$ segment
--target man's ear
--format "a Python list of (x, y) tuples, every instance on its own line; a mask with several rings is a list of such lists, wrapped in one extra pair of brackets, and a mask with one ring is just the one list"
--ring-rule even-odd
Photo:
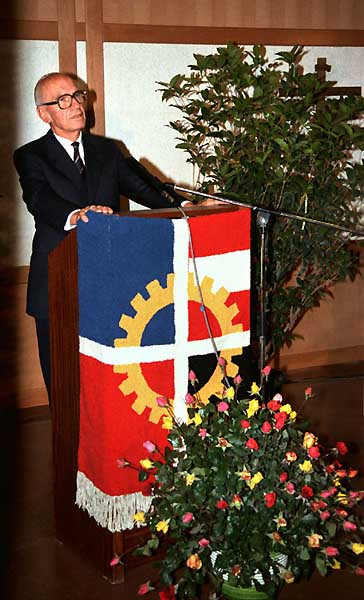
[(38, 115), (45, 123), (50, 124), (51, 124), (51, 118), (48, 112), (47, 107), (42, 106), (38, 106), (36, 109)]

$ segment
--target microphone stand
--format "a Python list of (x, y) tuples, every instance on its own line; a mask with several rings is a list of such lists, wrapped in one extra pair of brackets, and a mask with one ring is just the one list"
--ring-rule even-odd
[(266, 330), (265, 307), (266, 286), (265, 269), (266, 236), (266, 229), (271, 215), (298, 221), (328, 228), (335, 230), (352, 234), (358, 237), (364, 237), (364, 230), (356, 230), (329, 222), (275, 209), (268, 208), (236, 200), (229, 199), (217, 195), (200, 192), (172, 184), (166, 182), (165, 186), (176, 191), (186, 193), (190, 195), (202, 197), (208, 199), (213, 199), (219, 202), (240, 207), (250, 208), (253, 211), (257, 211), (257, 220), (260, 230), (260, 280), (259, 303), (259, 323), (260, 327), (259, 344), (259, 360), (258, 364), (260, 375), (260, 385), (263, 389), (265, 380), (262, 371), (265, 365)]

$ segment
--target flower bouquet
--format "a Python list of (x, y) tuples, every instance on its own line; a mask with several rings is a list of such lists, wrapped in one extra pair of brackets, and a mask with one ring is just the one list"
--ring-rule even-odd
[[(263, 400), (261, 390), (254, 382), (246, 398), (240, 398), (241, 379), (238, 375), (231, 387), (224, 387), (220, 396), (212, 396), (206, 402), (198, 393), (186, 395), (188, 422), (183, 424), (174, 418), (172, 402), (165, 398), (158, 398), (157, 403), (166, 407), (165, 423), (170, 428), (167, 448), (161, 449), (148, 439), (144, 444), (147, 457), (137, 466), (143, 479), (150, 478), (153, 482), (153, 502), (148, 513), (138, 512), (134, 518), (137, 523), (148, 525), (152, 536), (138, 552), (149, 555), (162, 545), (166, 546), (159, 565), (160, 598), (199, 598), (203, 584), (209, 582), (212, 598), (218, 598), (224, 581), (230, 586), (253, 587), (272, 598), (284, 583), (289, 584), (317, 569), (322, 576), (346, 565), (358, 575), (364, 575), (361, 559), (364, 552), (363, 525), (357, 505), (364, 497), (364, 492), (351, 490), (351, 483), (358, 471), (343, 466), (341, 460), (348, 450), (344, 442), (338, 442), (334, 448), (325, 451), (314, 434), (300, 425), (300, 418), (279, 393), (269, 400)], [(140, 585), (139, 594), (145, 594), (154, 587), (150, 581)], [(306, 401), (312, 398), (311, 388), (305, 391)], [(190, 372), (190, 379), (196, 382), (196, 376)], [(284, 560), (278, 560), (277, 555), (283, 555)], [(263, 373), (268, 377), (269, 367)]]

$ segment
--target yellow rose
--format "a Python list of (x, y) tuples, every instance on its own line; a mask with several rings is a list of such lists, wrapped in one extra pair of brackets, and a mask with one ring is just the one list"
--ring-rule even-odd
[(190, 555), (186, 562), (187, 566), (192, 569), (197, 570), (199, 570), (202, 566), (202, 562), (198, 554), (194, 554)]
[(351, 545), (351, 549), (354, 553), (358, 555), (364, 552), (364, 544), (360, 543), (352, 543)]
[(334, 558), (332, 565), (331, 563), (331, 568), (337, 570), (341, 569), (341, 563), (339, 562), (335, 559)]
[(188, 474), (188, 472), (185, 476), (187, 486), (191, 486), (198, 478), (195, 474)]
[(282, 406), (281, 406), (279, 410), (281, 412), (287, 412), (285, 413), (290, 414), (292, 410), (292, 408), (290, 404), (286, 404)]
[(159, 532), (164, 532), (162, 533), (166, 534), (169, 528), (169, 522), (165, 520), (161, 520), (163, 521), (159, 521), (156, 526), (156, 530)]
[(148, 459), (141, 459), (140, 461), (140, 465), (141, 465), (143, 469), (148, 470), (154, 467), (154, 463)]
[(226, 398), (230, 400), (234, 399), (235, 395), (235, 391), (233, 387), (229, 387), (226, 391), (225, 394)]
[(196, 413), (192, 420), (196, 426), (200, 425), (202, 422), (202, 418), (200, 414), (198, 413)]
[(259, 407), (259, 401), (255, 399), (250, 401), (249, 400), (249, 405), (247, 411), (247, 415), (249, 418), (255, 414), (258, 411)]
[(261, 472), (257, 472), (252, 478), (249, 482), (247, 482), (251, 490), (253, 490), (256, 485), (260, 483), (263, 479), (264, 478)]
[(304, 448), (308, 449), (315, 445), (317, 441), (317, 437), (313, 434), (309, 432), (306, 432), (304, 436), (303, 444)]
[(145, 513), (141, 511), (136, 513), (135, 513), (133, 517), (133, 520), (140, 523), (144, 523), (145, 521)]
[(347, 505), (349, 501), (349, 500), (347, 495), (341, 492), (340, 492), (336, 495), (336, 499), (340, 504)]
[(311, 548), (316, 548), (320, 547), (320, 541), (322, 538), (322, 536), (318, 534), (314, 533), (315, 534), (311, 534), (308, 538), (308, 546)]
[(261, 388), (255, 383), (257, 382), (253, 382), (251, 386), (251, 388), (250, 393), (254, 395), (259, 393)]
[(164, 429), (171, 430), (173, 427), (173, 421), (171, 416), (164, 416), (163, 419), (162, 429)]
[(290, 419), (293, 421), (295, 421), (295, 420), (297, 416), (297, 415), (296, 411), (291, 411), (290, 415)]
[(308, 473), (312, 470), (312, 465), (311, 461), (307, 460), (306, 460), (301, 464), (299, 466), (300, 468), (303, 472)]

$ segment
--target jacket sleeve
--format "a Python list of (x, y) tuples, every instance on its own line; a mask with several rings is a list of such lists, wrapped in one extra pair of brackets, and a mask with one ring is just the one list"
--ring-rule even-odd
[(15, 151), (14, 156), (14, 163), (19, 176), (20, 183), (23, 191), (23, 198), (29, 211), (34, 217), (36, 221), (42, 222), (57, 230), (63, 230), (65, 224), (68, 216), (72, 211), (81, 208), (57, 193), (50, 184), (46, 174), (43, 161), (38, 155), (25, 147), (23, 147)]
[(125, 158), (120, 154), (118, 165), (118, 173), (120, 185), (120, 193), (137, 202), (149, 208), (174, 208), (180, 205), (183, 198), (176, 194), (171, 194), (160, 180), (154, 176), (140, 163), (132, 157)]

